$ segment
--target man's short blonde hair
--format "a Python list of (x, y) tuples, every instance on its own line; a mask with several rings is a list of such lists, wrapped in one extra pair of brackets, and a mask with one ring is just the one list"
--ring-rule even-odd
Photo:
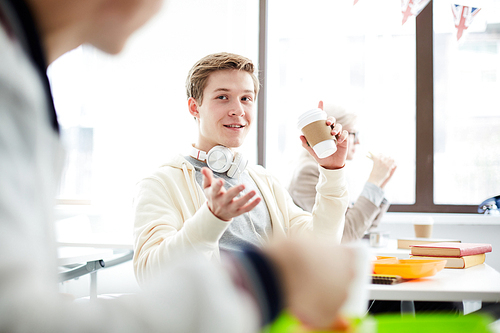
[(199, 60), (190, 70), (186, 82), (186, 92), (188, 98), (192, 97), (201, 104), (203, 100), (203, 92), (206, 86), (210, 74), (216, 71), (223, 70), (242, 70), (250, 74), (254, 83), (254, 88), (255, 96), (257, 96), (260, 87), (258, 78), (255, 74), (255, 67), (251, 60), (245, 57), (235, 54), (222, 52), (208, 55)]

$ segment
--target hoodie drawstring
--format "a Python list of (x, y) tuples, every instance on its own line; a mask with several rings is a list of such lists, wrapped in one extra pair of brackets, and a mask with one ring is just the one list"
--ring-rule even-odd
[(202, 205), (202, 204), (199, 193), (198, 193), (196, 185), (192, 184), (196, 184), (191, 178), (189, 175), (189, 172), (187, 168), (186, 163), (182, 162), (182, 168), (185, 179), (188, 186), (189, 191), (192, 198), (196, 198), (197, 202), (196, 201), (195, 206), (197, 203), (197, 208), (195, 209), (199, 209)]

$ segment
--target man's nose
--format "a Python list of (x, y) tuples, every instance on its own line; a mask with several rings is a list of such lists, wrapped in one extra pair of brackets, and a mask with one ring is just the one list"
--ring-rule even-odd
[(237, 116), (243, 116), (245, 113), (244, 107), (240, 101), (236, 101), (232, 106), (230, 110), (230, 115)]

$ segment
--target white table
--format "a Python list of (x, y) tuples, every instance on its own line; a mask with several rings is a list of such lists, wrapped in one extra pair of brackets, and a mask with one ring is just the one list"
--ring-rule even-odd
[[(480, 265), (471, 267), (464, 269), (444, 269), (431, 277), (413, 280), (409, 280), (395, 285), (386, 285), (370, 284), (370, 299), (387, 300), (404, 300), (427, 301), (457, 301), (470, 300), (488, 302), (500, 302), (500, 273), (485, 263)], [(370, 249), (373, 256), (385, 256), (396, 257), (400, 259), (409, 258), (410, 250), (406, 249), (397, 249), (397, 240), (393, 239), (389, 239), (387, 246), (379, 248), (371, 247)]]
[[(432, 277), (406, 281), (395, 285), (387, 285), (371, 284), (369, 287), (369, 295), (370, 299), (382, 300), (397, 300), (402, 301), (402, 310), (411, 312), (414, 311), (413, 305), (413, 301), (462, 301), (464, 305), (464, 313), (470, 312), (480, 309), (482, 302), (500, 302), (500, 273), (486, 264), (476, 266), (463, 269), (444, 269)], [(400, 259), (410, 258), (410, 249), (397, 249), (397, 240), (393, 239), (389, 239), (387, 246), (378, 248), (370, 247), (371, 254), (375, 256), (381, 256), (396, 257)]]
[(370, 299), (383, 300), (433, 301), (471, 301), (494, 302), (500, 302), (500, 273), (486, 264), (482, 264), (464, 269), (444, 269), (433, 276), (414, 280), (410, 280), (394, 285), (387, 285), (371, 284), (369, 287)]
[(132, 259), (133, 251), (133, 247), (131, 238), (123, 237), (115, 237), (108, 235), (94, 234), (90, 236), (58, 240), (58, 266), (71, 266), (71, 268), (60, 273), (60, 280), (63, 281), (77, 277), (86, 274), (90, 274), (90, 299), (97, 299), (97, 271), (104, 268), (117, 265)]
[(96, 248), (83, 248), (77, 245), (69, 244), (59, 244), (58, 251), (58, 265), (63, 266), (82, 263), (98, 260), (105, 260), (110, 259), (114, 256), (113, 249)]

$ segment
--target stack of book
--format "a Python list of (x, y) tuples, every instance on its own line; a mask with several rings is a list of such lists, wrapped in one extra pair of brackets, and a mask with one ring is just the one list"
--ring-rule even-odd
[(466, 268), (484, 263), (485, 259), (485, 253), (492, 251), (492, 244), (443, 242), (441, 243), (435, 243), (416, 245), (411, 246), (411, 258), (418, 259), (448, 260), (444, 268)]

